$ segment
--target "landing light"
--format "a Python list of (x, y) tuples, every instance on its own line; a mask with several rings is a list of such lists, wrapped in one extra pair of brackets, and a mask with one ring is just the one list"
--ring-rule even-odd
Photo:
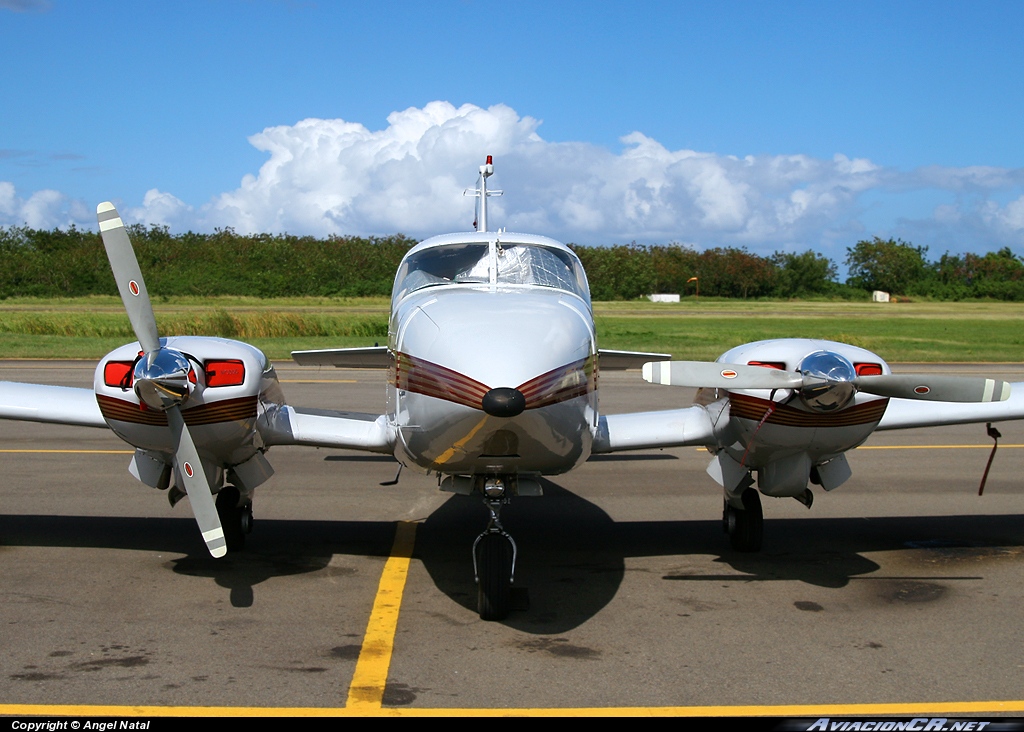
[(748, 361), (748, 365), (761, 367), (778, 370), (786, 370), (786, 366), (784, 362), (778, 362), (758, 361)]
[(132, 387), (132, 370), (134, 365), (134, 361), (110, 361), (104, 367), (104, 382), (106, 386), (126, 389)]
[(502, 497), (505, 491), (505, 486), (503, 480), (496, 478), (487, 478), (484, 483), (483, 490), (485, 495), (490, 498), (498, 498)]
[(854, 363), (857, 376), (865, 376), (882, 375), (883, 371), (880, 364), (867, 362)]
[(207, 360), (204, 367), (207, 387), (216, 387), (240, 385), (244, 383), (245, 377), (245, 368), (242, 360), (231, 359), (227, 360)]

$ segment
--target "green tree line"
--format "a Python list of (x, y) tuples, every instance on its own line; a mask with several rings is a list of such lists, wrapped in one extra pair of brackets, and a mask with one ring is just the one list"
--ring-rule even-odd
[[(129, 233), (150, 293), (159, 296), (211, 296), (220, 295), (273, 297), (296, 296), (360, 296), (389, 294), (398, 262), (415, 241), (400, 235), (368, 238), (331, 236), (325, 239), (284, 235), (241, 235), (228, 228), (211, 234), (188, 233), (172, 236), (166, 227), (129, 226)], [(117, 293), (116, 288), (99, 233), (72, 228), (65, 230), (38, 230), (18, 227), (0, 229), (0, 297), (25, 296), (49, 297)]]
[[(845, 263), (850, 274), (845, 283), (837, 282), (837, 264), (813, 250), (759, 255), (742, 248), (710, 248), (703, 251), (680, 245), (571, 246), (585, 265), (594, 300), (634, 299), (653, 292), (695, 294), (699, 285), (701, 295), (736, 298), (832, 296), (859, 299), (875, 288), (896, 294), (954, 300), (976, 298), (1024, 301), (1024, 260), (1006, 248), (985, 254), (943, 255), (936, 261), (927, 260), (927, 249), (898, 240), (873, 238), (848, 247)], [(129, 232), (151, 293), (158, 296), (344, 296), (389, 295), (398, 263), (415, 241), (401, 235), (382, 237), (331, 236), (324, 238), (261, 234), (241, 235), (228, 228), (209, 234), (188, 233), (172, 236), (166, 227), (134, 225)], [(19, 296), (58, 297), (116, 293), (116, 289), (98, 233), (75, 228), (46, 230), (12, 227), (0, 229), (0, 298)]]

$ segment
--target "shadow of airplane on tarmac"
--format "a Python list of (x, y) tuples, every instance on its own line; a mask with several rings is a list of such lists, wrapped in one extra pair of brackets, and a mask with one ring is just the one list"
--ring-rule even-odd
[[(502, 623), (527, 633), (542, 635), (563, 633), (586, 622), (613, 600), (622, 582), (628, 557), (714, 555), (724, 571), (713, 574), (666, 573), (660, 579), (670, 582), (747, 581), (796, 581), (827, 588), (843, 588), (854, 578), (867, 578), (881, 568), (864, 554), (875, 552), (925, 550), (934, 561), (998, 552), (1019, 554), (1024, 544), (1024, 522), (1019, 515), (817, 519), (774, 519), (766, 535), (766, 550), (758, 555), (732, 552), (717, 520), (671, 520), (615, 522), (601, 507), (545, 479), (543, 499), (518, 498), (502, 514), (503, 523), (519, 544), (515, 586), (529, 592), (529, 608), (512, 612)], [(252, 606), (257, 585), (282, 576), (329, 571), (333, 555), (389, 556), (396, 524), (386, 521), (317, 521), (260, 519), (244, 550), (216, 561), (195, 540), (191, 518), (168, 519), (34, 515), (0, 515), (0, 543), (7, 546), (87, 547), (149, 551), (182, 555), (164, 561), (168, 570), (188, 576), (210, 578), (229, 591), (232, 606)], [(486, 512), (480, 499), (454, 495), (429, 515), (417, 533), (414, 559), (419, 560), (438, 589), (461, 606), (475, 611), (476, 597), (470, 546), (486, 523)]]

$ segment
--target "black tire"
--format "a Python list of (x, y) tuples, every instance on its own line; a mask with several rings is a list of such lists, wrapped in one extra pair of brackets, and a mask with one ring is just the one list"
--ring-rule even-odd
[(509, 614), (511, 607), (511, 579), (513, 564), (513, 551), (510, 541), (499, 533), (491, 533), (483, 536), (477, 546), (478, 596), (478, 611), (481, 619), (487, 621), (503, 620)]
[(741, 495), (741, 500), (745, 509), (739, 510), (727, 505), (726, 512), (729, 531), (730, 544), (734, 550), (747, 553), (760, 551), (763, 540), (763, 513), (758, 491), (752, 488), (747, 488)]
[(245, 532), (243, 528), (243, 514), (248, 507), (238, 505), (241, 497), (238, 489), (233, 485), (225, 485), (216, 496), (216, 507), (225, 536), (227, 551), (230, 553), (242, 550), (245, 545)]

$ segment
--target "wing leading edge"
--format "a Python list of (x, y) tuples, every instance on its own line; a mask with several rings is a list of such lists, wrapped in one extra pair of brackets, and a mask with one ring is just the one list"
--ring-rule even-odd
[(297, 351), (291, 353), (293, 359), (298, 365), (307, 366), (333, 366), (337, 368), (356, 368), (379, 369), (388, 368), (390, 361), (387, 347), (383, 346)]
[(1003, 401), (976, 403), (967, 403), (911, 400), (892, 397), (876, 430), (886, 430), (990, 422), (1024, 419), (1024, 382), (1010, 383), (1011, 390), (1009, 398)]
[(395, 434), (385, 415), (379, 415), (328, 410), (298, 408), (287, 406), (276, 406), (260, 414), (258, 428), (265, 445), (298, 445), (333, 448), (344, 448), (391, 454), (394, 448)]
[[(368, 347), (294, 351), (291, 355), (296, 363), (303, 366), (333, 366), (339, 368), (353, 368), (382, 369), (390, 366), (390, 358), (387, 347), (381, 346)], [(639, 370), (644, 363), (665, 361), (671, 359), (671, 354), (600, 349), (599, 354), (600, 368), (608, 370)]]
[(714, 425), (708, 410), (700, 405), (682, 409), (620, 414), (601, 416), (592, 449), (594, 455), (620, 451), (685, 446), (715, 445)]
[(12, 382), (0, 382), (0, 419), (41, 422), (107, 428), (92, 389)]
[[(714, 421), (708, 410), (702, 406), (696, 405), (685, 409), (670, 410), (601, 416), (592, 452), (598, 454), (630, 450), (685, 446), (715, 446)], [(982, 403), (932, 402), (895, 398), (891, 398), (876, 430), (891, 430), (1024, 419), (1024, 382), (1011, 383), (1011, 392), (1008, 400)]]

